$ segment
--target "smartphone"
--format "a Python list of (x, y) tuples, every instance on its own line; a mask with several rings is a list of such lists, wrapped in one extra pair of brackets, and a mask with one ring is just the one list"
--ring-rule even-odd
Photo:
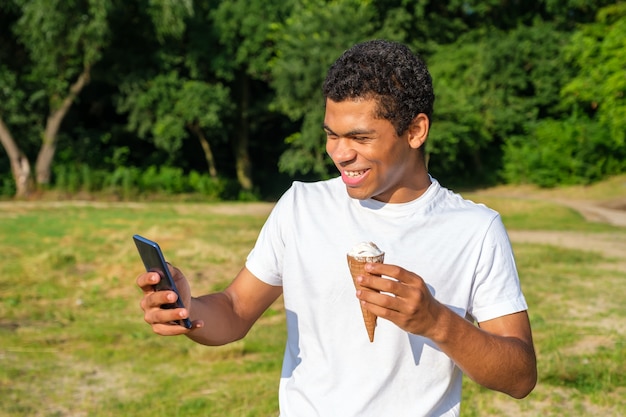
[[(139, 235), (134, 235), (133, 239), (147, 272), (157, 272), (160, 277), (160, 282), (154, 286), (155, 291), (169, 290), (173, 291), (179, 296), (175, 303), (165, 304), (160, 307), (166, 309), (185, 308), (170, 272), (162, 252), (158, 244), (155, 242)], [(176, 323), (190, 329), (192, 328), (191, 320), (187, 319), (177, 320)]]

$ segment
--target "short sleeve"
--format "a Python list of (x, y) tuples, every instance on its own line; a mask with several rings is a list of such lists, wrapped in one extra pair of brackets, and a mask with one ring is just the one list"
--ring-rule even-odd
[(527, 304), (522, 292), (513, 252), (509, 238), (499, 215), (496, 215), (492, 221), (485, 235), (476, 272), (469, 310), (468, 312), (476, 321), (481, 322), (521, 311), (527, 310)]
[(246, 264), (247, 269), (260, 280), (270, 285), (278, 286), (282, 286), (282, 277), (285, 248), (285, 240), (284, 242), (285, 231), (288, 227), (293, 207), (293, 185), (279, 200), (268, 217), (260, 232), (254, 247), (247, 257)]

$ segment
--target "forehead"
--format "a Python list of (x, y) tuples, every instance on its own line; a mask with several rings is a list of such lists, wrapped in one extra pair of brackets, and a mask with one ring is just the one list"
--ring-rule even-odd
[(326, 105), (324, 123), (325, 127), (333, 129), (333, 126), (337, 128), (342, 127), (353, 127), (356, 125), (366, 126), (389, 122), (385, 120), (376, 117), (377, 100), (371, 99), (365, 99), (347, 100), (336, 102), (327, 98)]

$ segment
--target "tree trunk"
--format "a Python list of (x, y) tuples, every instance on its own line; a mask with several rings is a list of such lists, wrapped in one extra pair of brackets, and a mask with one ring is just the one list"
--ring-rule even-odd
[(36, 180), (38, 185), (46, 185), (50, 183), (51, 166), (55, 153), (59, 130), (62, 122), (73, 102), (77, 96), (89, 81), (90, 75), (90, 67), (86, 66), (74, 84), (71, 85), (68, 95), (65, 97), (58, 108), (52, 109), (47, 119), (46, 126), (44, 133), (43, 142), (36, 161)]
[(249, 126), (248, 113), (249, 109), (250, 93), (249, 79), (248, 75), (243, 72), (239, 75), (242, 81), (240, 85), (241, 88), (240, 95), (239, 121), (233, 144), (233, 149), (236, 165), (236, 170), (238, 182), (244, 190), (251, 191), (253, 188), (253, 182), (251, 177), (252, 169), (248, 150), (249, 142)]
[(19, 198), (23, 198), (28, 196), (32, 190), (32, 185), (30, 173), (30, 164), (27, 158), (19, 148), (16, 143), (9, 130), (1, 118), (0, 119), (0, 141), (9, 156), (12, 174), (16, 185), (16, 192), (15, 197)]
[(188, 123), (188, 127), (192, 133), (194, 133), (199, 140), (204, 152), (208, 167), (209, 174), (213, 178), (217, 178), (217, 171), (213, 154), (210, 145), (198, 123)]

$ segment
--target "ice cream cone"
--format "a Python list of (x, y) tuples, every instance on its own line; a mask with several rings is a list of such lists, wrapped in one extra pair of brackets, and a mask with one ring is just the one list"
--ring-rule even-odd
[[(347, 260), (356, 290), (360, 289), (361, 287), (357, 282), (357, 277), (360, 276), (367, 275), (364, 269), (365, 263), (382, 263), (384, 260), (384, 253), (376, 256), (355, 256), (347, 255)], [(373, 342), (377, 318), (378, 317), (369, 311), (362, 305), (360, 305), (365, 325), (369, 338), (370, 342)]]

